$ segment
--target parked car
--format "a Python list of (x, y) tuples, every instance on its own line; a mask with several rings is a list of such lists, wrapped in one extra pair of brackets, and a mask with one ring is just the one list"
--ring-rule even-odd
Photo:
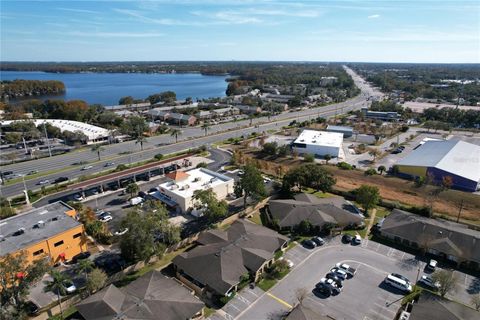
[(330, 272), (331, 273), (341, 280), (345, 280), (349, 277), (348, 276), (347, 272), (343, 270), (336, 267), (335, 267), (331, 269)]
[(391, 275), (395, 277), (403, 280), (409, 284), (410, 284), (410, 280), (408, 278), (397, 273), (392, 273)]
[(347, 264), (343, 263), (338, 263), (337, 262), (336, 267), (344, 271), (352, 277), (355, 275), (356, 271), (356, 269), (351, 267)]
[(402, 150), (397, 148), (395, 149), (392, 151), (391, 150), (391, 154), (398, 154), (402, 152)]
[(114, 218), (110, 215), (104, 215), (100, 217), (99, 221), (103, 222), (104, 223), (105, 223), (112, 220)]
[(85, 251), (78, 254), (73, 257), (72, 256), (71, 263), (73, 264), (77, 263), (79, 260), (83, 260), (89, 258), (91, 254), (89, 251)]
[(60, 177), (56, 178), (53, 182), (54, 183), (59, 183), (64, 182), (69, 180), (69, 178), (67, 177)]
[(419, 283), (425, 286), (430, 289), (437, 290), (439, 289), (441, 285), (440, 284), (438, 281), (436, 283), (430, 276), (424, 275), (423, 274), (419, 280)]
[(361, 239), (360, 234), (359, 236), (358, 234), (354, 236), (351, 243), (354, 245), (360, 245), (361, 243)]
[(40, 308), (37, 304), (32, 301), (27, 301), (25, 304), (25, 310), (26, 310), (28, 315), (33, 317), (34, 316), (38, 315)]
[(311, 240), (318, 246), (322, 246), (325, 242), (321, 237), (317, 236), (315, 238), (314, 236)]
[(119, 236), (123, 235), (128, 232), (128, 230), (130, 229), (126, 228), (122, 230), (117, 230), (114, 234), (115, 236)]
[(315, 290), (320, 293), (324, 295), (328, 296), (332, 295), (332, 290), (327, 284), (323, 283), (317, 283), (314, 290)]
[(351, 243), (351, 242), (353, 238), (352, 236), (348, 234), (344, 234), (342, 237), (342, 242), (345, 243)]
[(38, 171), (37, 170), (33, 170), (27, 173), (29, 174), (26, 175), (33, 175), (38, 173)]
[(110, 167), (115, 165), (115, 163), (113, 162), (108, 162), (103, 166), (106, 167)]
[(81, 170), (83, 171), (88, 170), (94, 167), (91, 165), (86, 165), (88, 166), (84, 166)]
[(5, 171), (2, 173), (4, 177), (8, 176), (13, 174), (13, 171)]
[(436, 268), (438, 263), (436, 260), (432, 259), (431, 258), (429, 262), (426, 266), (426, 269), (432, 272), (435, 271)]
[(79, 201), (84, 200), (84, 197), (80, 194), (75, 194), (73, 197), (73, 198), (75, 201)]
[(64, 288), (67, 293), (67, 294), (71, 294), (75, 292), (77, 289), (75, 285), (71, 281), (67, 280), (62, 284)]
[(44, 180), (40, 180), (38, 183), (38, 185), (45, 185), (49, 183), (50, 181), (47, 179), (42, 179)]
[(343, 287), (343, 280), (338, 277), (335, 273), (331, 272), (330, 272), (326, 274), (326, 278), (329, 279), (334, 280), (338, 287)]
[(130, 205), (134, 206), (144, 202), (144, 199), (141, 197), (134, 197), (129, 200)]
[(331, 279), (323, 278), (320, 280), (320, 284), (321, 283), (328, 286), (331, 290), (333, 294), (338, 294), (340, 293), (342, 289), (338, 287), (334, 281)]
[(302, 245), (306, 248), (310, 249), (314, 249), (316, 247), (316, 243), (311, 240), (306, 239), (302, 241)]
[(106, 212), (102, 209), (96, 209), (95, 211), (95, 215), (98, 216), (100, 216), (104, 214)]

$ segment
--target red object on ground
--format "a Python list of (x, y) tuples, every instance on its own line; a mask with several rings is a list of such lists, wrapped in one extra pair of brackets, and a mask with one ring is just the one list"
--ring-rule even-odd
[(65, 253), (60, 253), (59, 256), (60, 259), (64, 261), (66, 257)]
[(24, 272), (17, 272), (16, 274), (16, 278), (19, 279), (23, 279), (25, 275)]

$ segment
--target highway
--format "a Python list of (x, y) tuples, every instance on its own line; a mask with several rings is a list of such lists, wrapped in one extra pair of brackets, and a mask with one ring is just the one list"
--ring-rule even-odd
[[(168, 134), (148, 138), (142, 152), (139, 145), (132, 141), (104, 146), (105, 150), (101, 152), (101, 161), (99, 161), (96, 152), (91, 152), (88, 148), (83, 150), (62, 155), (3, 166), (2, 171), (12, 171), (16, 173), (25, 174), (33, 170), (39, 171), (42, 176), (32, 179), (25, 180), (26, 187), (30, 190), (40, 189), (39, 181), (47, 179), (52, 182), (59, 177), (66, 177), (74, 179), (87, 174), (92, 174), (110, 169), (105, 167), (106, 162), (113, 162), (117, 165), (134, 163), (153, 158), (158, 153), (167, 154), (211, 144), (220, 141), (249, 134), (255, 132), (259, 133), (270, 130), (277, 130), (294, 120), (301, 121), (309, 120), (319, 117), (329, 118), (353, 110), (357, 110), (368, 105), (367, 97), (374, 96), (380, 98), (381, 94), (372, 88), (350, 69), (345, 67), (346, 71), (350, 74), (362, 92), (358, 96), (343, 102), (322, 107), (314, 108), (296, 112), (289, 112), (269, 117), (261, 117), (253, 119), (250, 127), (250, 120), (246, 120), (220, 124), (211, 127), (206, 137), (204, 129), (198, 127), (182, 128), (182, 134), (178, 136), (178, 143), (174, 143), (176, 139)], [(0, 187), (0, 196), (9, 198), (21, 194), (24, 189), (23, 181)], [(82, 170), (84, 165), (73, 165), (81, 161), (88, 163), (93, 167), (87, 170)]]

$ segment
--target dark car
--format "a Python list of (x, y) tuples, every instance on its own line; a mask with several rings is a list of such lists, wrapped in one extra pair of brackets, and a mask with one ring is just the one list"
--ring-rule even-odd
[(13, 171), (5, 171), (2, 173), (3, 175), (4, 176), (12, 175), (13, 173)]
[(25, 304), (25, 309), (28, 315), (30, 316), (34, 316), (38, 315), (40, 308), (37, 304), (31, 301), (27, 301)]
[(67, 177), (60, 177), (56, 178), (53, 182), (54, 183), (59, 183), (64, 182), (69, 180), (69, 178)]
[(321, 283), (317, 283), (319, 284), (316, 284), (314, 291), (322, 295), (329, 296), (333, 295), (332, 294), (332, 291), (330, 287), (328, 285)]
[(326, 273), (326, 278), (329, 279), (333, 280), (339, 288), (341, 288), (343, 287), (343, 283), (341, 279), (334, 274), (336, 273), (330, 272), (327, 275)]
[(348, 234), (344, 234), (342, 237), (342, 242), (345, 243), (351, 243), (351, 242), (353, 238), (352, 236)]
[(85, 251), (78, 254), (73, 257), (72, 256), (71, 263), (73, 264), (77, 263), (79, 260), (83, 260), (89, 258), (91, 254), (89, 251)]
[(318, 246), (322, 246), (325, 242), (322, 238), (317, 236), (318, 237), (314, 237), (310, 240), (314, 242), (316, 242), (314, 243)]
[(315, 242), (311, 240), (305, 239), (307, 240), (302, 241), (302, 245), (306, 248), (310, 249), (314, 249), (317, 246)]
[(139, 197), (145, 198), (149, 195), (147, 193), (143, 191), (139, 191), (138, 194)]

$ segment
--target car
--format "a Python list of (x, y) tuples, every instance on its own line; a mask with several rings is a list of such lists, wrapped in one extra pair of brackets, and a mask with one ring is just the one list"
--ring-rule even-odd
[(100, 221), (104, 223), (105, 223), (112, 220), (114, 218), (110, 215), (104, 215), (100, 217), (99, 220)]
[(277, 260), (280, 261), (285, 261), (287, 265), (289, 268), (293, 268), (294, 267), (294, 263), (290, 260), (283, 257), (281, 257)]
[(359, 236), (358, 234), (354, 236), (351, 243), (353, 244), (351, 245), (360, 245), (361, 243), (361, 239), (360, 234)]
[(69, 261), (73, 264), (77, 263), (80, 260), (84, 260), (90, 257), (91, 255), (92, 254), (88, 251), (84, 251), (86, 252), (82, 252), (72, 257), (71, 261)]
[(318, 246), (322, 246), (325, 242), (321, 237), (317, 236), (315, 237), (314, 237), (310, 240), (314, 242), (316, 242), (314, 243)]
[(33, 317), (34, 316), (38, 315), (40, 308), (37, 304), (30, 300), (25, 303), (25, 310), (26, 310), (28, 315)]
[(40, 181), (39, 180), (38, 185), (45, 185), (49, 183), (50, 181), (47, 179), (45, 179)]
[(327, 284), (321, 283), (317, 283), (314, 290), (324, 295), (328, 296), (332, 295), (332, 290)]
[(88, 170), (94, 167), (91, 165), (86, 165), (88, 166), (84, 166), (81, 170), (83, 171)]
[(56, 178), (53, 182), (54, 183), (59, 183), (64, 182), (69, 180), (69, 178), (67, 177), (60, 177)]
[(237, 173), (238, 176), (240, 177), (244, 175), (244, 171), (243, 170), (239, 170)]
[(2, 173), (4, 177), (8, 176), (13, 174), (13, 171), (5, 171)]
[(123, 235), (128, 232), (129, 229), (127, 228), (122, 229), (124, 230), (117, 230), (114, 234), (115, 236), (119, 236)]
[(33, 170), (29, 172), (28, 171), (27, 175), (33, 175), (38, 173), (38, 171), (37, 170)]
[(325, 277), (328, 279), (330, 279), (336, 282), (337, 286), (342, 287), (343, 287), (343, 280), (338, 277), (335, 273), (331, 272), (328, 272)]
[(423, 285), (429, 288), (430, 289), (437, 290), (440, 288), (441, 284), (437, 281), (435, 282), (431, 277), (426, 275), (422, 275), (418, 282)]
[(306, 248), (310, 249), (314, 249), (317, 246), (316, 243), (311, 240), (306, 239), (302, 241), (302, 245)]
[(336, 267), (335, 267), (331, 269), (330, 272), (331, 273), (341, 280), (345, 280), (349, 277), (348, 276), (347, 272), (343, 270)]
[(342, 242), (345, 243), (351, 243), (353, 237), (352, 236), (348, 234), (344, 234), (342, 237)]
[(143, 191), (139, 191), (138, 194), (138, 196), (143, 198), (145, 199), (148, 195), (147, 193)]
[(436, 268), (438, 263), (436, 260), (432, 259), (431, 258), (429, 262), (426, 266), (426, 269), (433, 272)]
[(327, 285), (332, 291), (332, 293), (337, 294), (338, 294), (341, 292), (342, 288), (338, 287), (334, 280), (325, 278), (322, 278), (320, 281), (320, 283)]
[(405, 148), (405, 146), (399, 146), (398, 149), (404, 150)]
[(148, 192), (149, 193), (153, 193), (158, 191), (160, 190), (156, 187), (152, 187), (154, 188), (150, 188)]
[(410, 284), (410, 280), (404, 276), (401, 275), (397, 273), (391, 273), (391, 275), (395, 277), (403, 280), (409, 284)]
[(77, 289), (75, 285), (71, 281), (67, 280), (62, 283), (64, 290), (68, 293), (66, 294), (71, 294), (75, 292)]
[(96, 216), (99, 216), (105, 213), (106, 212), (102, 209), (97, 209), (94, 211)]
[(348, 274), (352, 277), (355, 275), (356, 271), (356, 269), (351, 267), (347, 264), (343, 263), (337, 263), (335, 266), (341, 270), (345, 271)]
[(73, 197), (73, 198), (75, 201), (79, 201), (84, 200), (84, 197), (80, 194), (75, 194)]
[(115, 163), (113, 162), (108, 162), (106, 163), (105, 163), (104, 167), (110, 167), (115, 165)]

